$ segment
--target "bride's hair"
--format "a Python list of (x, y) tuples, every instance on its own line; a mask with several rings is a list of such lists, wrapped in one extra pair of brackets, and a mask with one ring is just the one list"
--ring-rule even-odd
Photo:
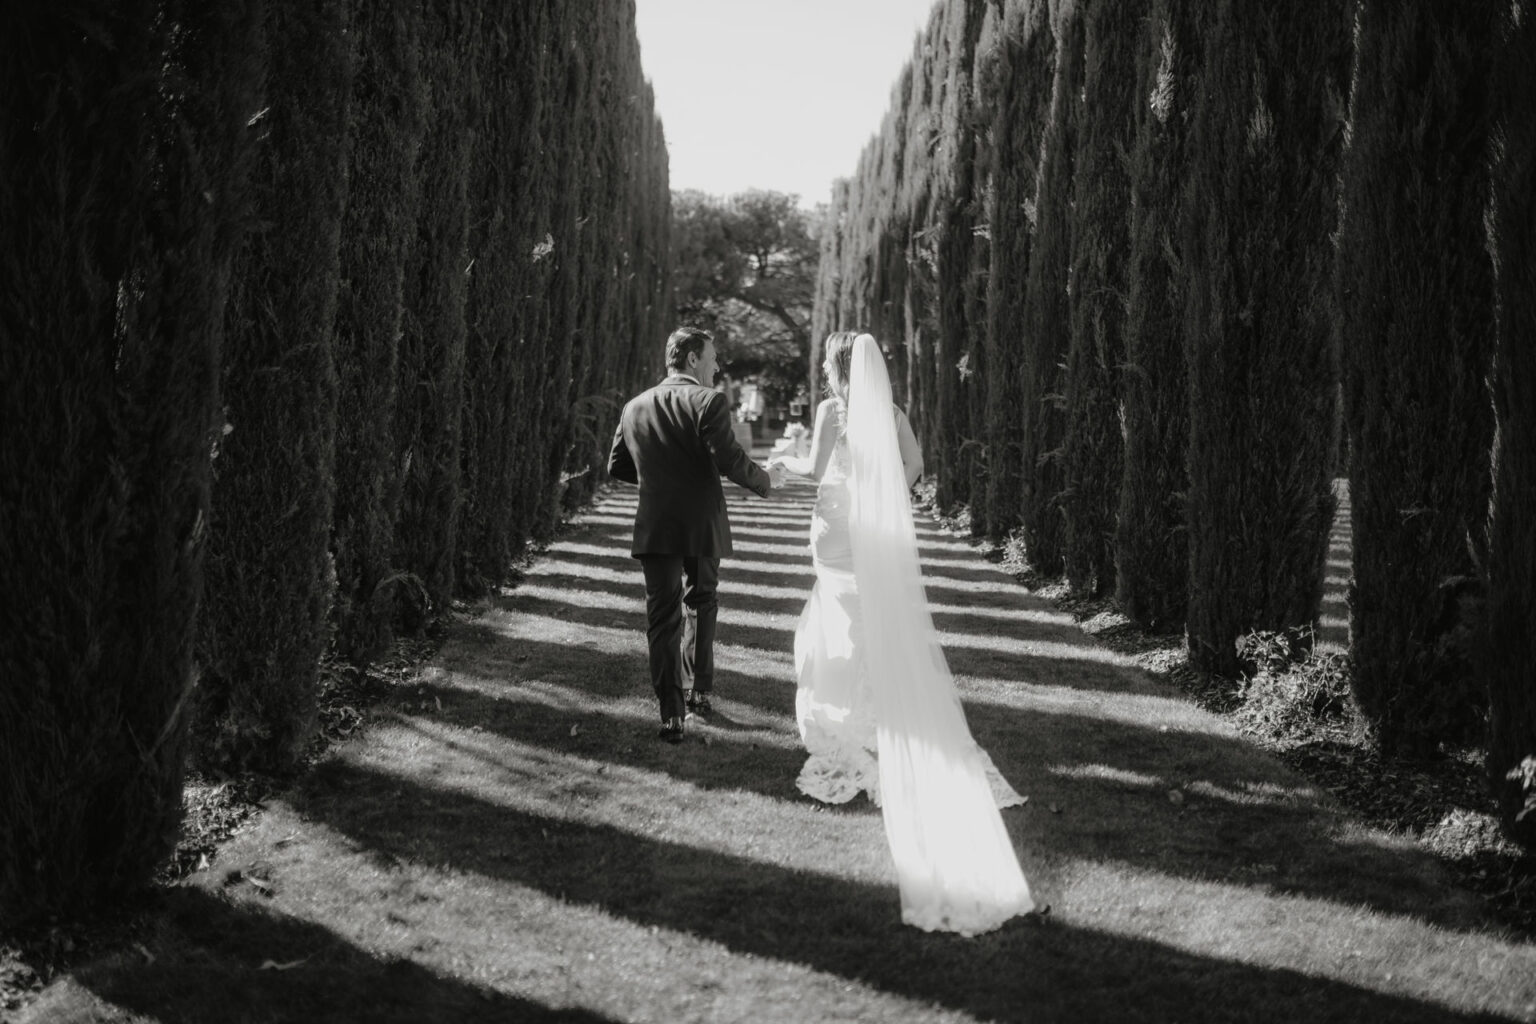
[(851, 331), (841, 331), (830, 334), (825, 341), (825, 364), (827, 372), (826, 385), (828, 391), (835, 397), (846, 403), (851, 372), (853, 344), (859, 333)]

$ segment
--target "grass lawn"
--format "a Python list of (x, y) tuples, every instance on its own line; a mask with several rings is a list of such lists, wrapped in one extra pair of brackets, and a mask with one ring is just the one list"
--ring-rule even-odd
[(76, 968), (23, 1012), (23, 1021), (1284, 1021), (1536, 1020), (1536, 947), (1503, 934), (1431, 856), (1407, 840), (1370, 829), (1225, 723), (1083, 631), (956, 537), (920, 523), (929, 595), (977, 737), (1028, 803), (1003, 813), (1039, 902), (1052, 910), (972, 940), (903, 928), (878, 811), (862, 801), (829, 809), (797, 795), (793, 783), (803, 758), (793, 724), (792, 629), (812, 579), (804, 538), (811, 488), (768, 501), (732, 494), (737, 554), (723, 565), (716, 716), (677, 748), (660, 743), (646, 666), (642, 578), (626, 551), (634, 491), (615, 490), (549, 548), (517, 588), (457, 619), (446, 644), (415, 681), (224, 848), (211, 867), (163, 894), (161, 912), (131, 946)]

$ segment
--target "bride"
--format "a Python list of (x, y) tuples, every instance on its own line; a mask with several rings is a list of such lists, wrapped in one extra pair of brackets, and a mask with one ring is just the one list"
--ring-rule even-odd
[(904, 922), (920, 928), (972, 935), (992, 929), (1035, 906), (997, 808), (1023, 803), (971, 736), (922, 588), (909, 490), (923, 471), (920, 450), (904, 412), (894, 406), (885, 360), (873, 336), (839, 331), (826, 340), (825, 376), (833, 395), (818, 407), (810, 455), (780, 458), (769, 463), (820, 482), (810, 530), (816, 580), (796, 632), (797, 720), (809, 757), (796, 783), (802, 792), (826, 803), (844, 803), (863, 791), (880, 806), (897, 873)]

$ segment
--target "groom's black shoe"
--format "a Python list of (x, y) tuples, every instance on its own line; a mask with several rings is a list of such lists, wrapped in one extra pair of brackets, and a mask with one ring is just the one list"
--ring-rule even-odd
[(708, 718), (713, 711), (709, 693), (701, 693), (694, 690), (687, 691), (686, 706), (690, 713)]
[(685, 734), (685, 719), (677, 717), (664, 720), (664, 724), (658, 733), (658, 738), (672, 744), (679, 744), (683, 742)]

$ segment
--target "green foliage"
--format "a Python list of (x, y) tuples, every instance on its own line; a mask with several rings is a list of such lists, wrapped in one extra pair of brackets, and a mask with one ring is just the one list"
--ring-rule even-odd
[(1247, 730), (1269, 739), (1312, 738), (1319, 724), (1352, 726), (1358, 716), (1351, 693), (1349, 657), (1341, 652), (1312, 653), (1312, 638), (1292, 631), (1285, 633), (1252, 632), (1239, 640), (1237, 652), (1246, 672), (1237, 694), (1241, 702), (1233, 717)]
[(1122, 474), (1123, 447), (1120, 418), (1120, 369), (1125, 360), (1126, 267), (1130, 228), (1130, 184), (1125, 157), (1134, 147), (1133, 97), (1137, 91), (1137, 53), (1147, 0), (1084, 0), (1084, 75), (1071, 203), (1070, 339), (1063, 385), (1066, 423), (1062, 453), (1065, 575), (1075, 595), (1097, 597), (1112, 592), (1115, 585), (1114, 539)]
[(215, 467), (208, 567), (199, 653), (204, 674), (196, 691), (195, 740), (198, 760), (208, 767), (284, 772), (296, 767), (314, 732), (318, 660), (328, 644), (335, 577), (330, 552), (334, 483), (337, 387), (334, 347), (341, 225), (347, 190), (345, 153), (352, 59), (343, 0), (269, 0), (266, 19), (268, 65), (261, 142), (251, 170), (257, 229), (249, 236), (236, 264), (222, 374), (227, 433), (219, 443)]
[(389, 648), (394, 599), (392, 561), (401, 484), (395, 430), (404, 273), (416, 233), (421, 190), (418, 163), (425, 126), (425, 86), (420, 69), (423, 8), (417, 0), (351, 0), (351, 34), (357, 48), (348, 131), (348, 198), (342, 227), (335, 349), (339, 384), (333, 525), (333, 546), (337, 579), (335, 643), (341, 654), (361, 666)]
[(939, 139), (935, 157), (935, 193), (933, 201), (935, 283), (934, 394), (933, 420), (937, 427), (935, 480), (941, 508), (972, 500), (973, 482), (979, 474), (980, 432), (974, 429), (966, 406), (980, 409), (980, 352), (973, 344), (978, 327), (973, 299), (976, 290), (975, 227), (979, 219), (976, 161), (977, 104), (973, 92), (976, 47), (984, 24), (985, 3), (980, 0), (957, 0), (944, 6), (943, 65), (943, 100), (939, 112)]
[[(1304, 6), (1180, 0), (947, 0), (936, 5), (893, 89), (887, 114), (823, 218), (812, 330), (869, 329), (889, 347), (895, 384), (920, 436), (940, 507), (967, 501), (973, 531), (1022, 541), (1031, 569), (1095, 598), (1113, 589), (1121, 610), (1152, 631), (1186, 630), (1195, 668), (1232, 680), (1243, 671), (1238, 638), (1255, 631), (1312, 643), (1327, 574), (1353, 571), (1352, 615), (1359, 701), (1384, 749), (1410, 753), (1471, 736), (1484, 714), (1472, 665), (1490, 682), (1495, 740), (1489, 763), (1513, 817), (1526, 800), (1517, 768), (1536, 752), (1531, 640), (1536, 537), (1527, 527), (1534, 498), (1527, 338), (1535, 334), (1530, 119), (1535, 53), (1530, 5), (1324, 0)], [(1353, 563), (1327, 548), (1346, 413), (1353, 488)], [(1274, 686), (1277, 709), (1304, 691)], [(1503, 109), (1503, 126), (1489, 135), (1489, 112)], [(1492, 497), (1486, 549), (1480, 521)]]
[(1068, 289), (1071, 254), (1071, 208), (1079, 131), (1078, 118), (1084, 74), (1084, 24), (1078, 0), (1060, 0), (1051, 11), (1057, 56), (1035, 203), (1035, 234), (1025, 288), (1024, 335), (1026, 340), (1020, 394), (1024, 418), (1023, 532), (1030, 565), (1043, 577), (1058, 577), (1064, 569), (1065, 531), (1060, 499), (1066, 483), (1062, 458), (1066, 424), (1061, 378), (1071, 332)]
[(819, 246), (817, 271), (813, 291), (808, 360), (808, 393), (814, 401), (820, 396), (820, 377), (823, 355), (821, 346), (828, 334), (845, 329), (840, 307), (841, 292), (842, 252), (846, 242), (849, 194), (849, 181), (840, 178), (834, 184), (830, 203), (819, 211), (821, 221), (816, 232)]
[(471, 217), (464, 402), (461, 439), (462, 493), (456, 587), (471, 596), (500, 585), (531, 538), (549, 535), (564, 504), (589, 492), (603, 453), (582, 438), (573, 410), (579, 397), (627, 391), (659, 369), (661, 344), (671, 320), (670, 206), (664, 142), (650, 87), (643, 78), (632, 6), (588, 1), (580, 4), (498, 4), (485, 11), (479, 94), (468, 188)]
[(1536, 752), (1536, 544), (1536, 344), (1536, 162), (1536, 123), (1529, 115), (1536, 101), (1536, 22), (1528, 5), (1506, 7), (1496, 56), (1495, 101), (1497, 145), (1490, 219), (1495, 271), (1496, 334), (1492, 391), (1496, 425), (1487, 568), (1487, 630), (1481, 660), (1490, 700), (1488, 766), (1508, 831), (1528, 848), (1536, 848), (1536, 814), (1529, 811), (1536, 786), (1528, 765)]
[(0, 310), (0, 553), (7, 575), (0, 669), (0, 920), (17, 926), (47, 915), (80, 912), (139, 888), (173, 845), (180, 816), (187, 701), (196, 681), (192, 652), (208, 524), (209, 452), (216, 435), (217, 369), (232, 255), (247, 219), (245, 179), (260, 70), (257, 5), (141, 2), (12, 5), (0, 19)]
[(1274, 631), (1316, 623), (1334, 501), (1330, 487), (1331, 434), (1337, 385), (1328, 300), (1338, 161), (1344, 135), (1342, 99), (1351, 38), (1345, 0), (1268, 8), (1233, 0), (1224, 0), (1208, 10), (1203, 27), (1202, 85), (1193, 108), (1183, 252), (1188, 295), (1185, 339), (1191, 394), (1189, 525), (1190, 574), (1189, 645), (1195, 666), (1228, 677), (1236, 675), (1236, 638), (1253, 629)]
[(1337, 275), (1339, 340), (1351, 457), (1353, 580), (1349, 596), (1355, 692), (1387, 753), (1427, 754), (1442, 740), (1471, 738), (1481, 731), (1483, 715), (1466, 659), (1447, 655), (1443, 637), (1459, 616), (1445, 614), (1444, 581), (1475, 572), (1468, 539), (1478, 534), (1488, 505), (1492, 411), (1486, 399), (1494, 323), (1492, 267), (1483, 222), (1489, 135), (1488, 54), (1494, 45), (1496, 16), (1493, 7), (1435, 0), (1407, 4), (1367, 0), (1358, 7), (1349, 146), (1344, 158)]
[(986, 3), (976, 45), (970, 86), (973, 133), (974, 165), (972, 244), (965, 293), (965, 318), (971, 329), (966, 333), (960, 381), (965, 418), (962, 457), (967, 470), (966, 492), (969, 496), (969, 529), (973, 537), (985, 537), (992, 531), (989, 520), (991, 509), (987, 499), (988, 479), (993, 470), (990, 445), (991, 433), (987, 420), (992, 351), (987, 336), (987, 300), (991, 263), (991, 223), (996, 214), (993, 177), (996, 161), (993, 151), (994, 108), (1001, 91), (998, 85), (999, 66), (1003, 56), (1004, 11), (1002, 3)]
[(426, 606), (395, 602), (400, 626), (419, 631), (431, 612), (446, 609), (451, 599), (460, 502), (460, 439), (464, 377), (469, 219), (468, 186), (473, 124), (479, 99), (480, 13), (472, 3), (432, 5), (424, 16), (423, 76), (430, 85), (430, 113), (421, 154), (419, 216), (404, 278), (394, 437), (400, 474), (393, 564), (423, 585)]
[(531, 303), (524, 298), (535, 294), (534, 270), (554, 251), (553, 241), (534, 235), (536, 210), (545, 206), (549, 182), (539, 159), (538, 118), (544, 82), (542, 4), (498, 5), (485, 19), (484, 94), (472, 157), (470, 263), (463, 429), (463, 479), (465, 490), (456, 581), (461, 591), (478, 595), (499, 584), (522, 545), (518, 516), (519, 470), (529, 459), (531, 418), (522, 385), (526, 349), (538, 340)]
[(991, 110), (992, 208), (989, 225), (991, 257), (986, 299), (984, 400), (988, 475), (981, 519), (994, 539), (1005, 536), (1020, 525), (1023, 505), (1024, 454), (1023, 367), (1031, 336), (1024, 330), (1026, 285), (1036, 231), (1035, 204), (1041, 161), (1041, 146), (1052, 90), (1055, 41), (1046, 0), (1023, 0), (1006, 4)]
[[(17, 583), (5, 591), (10, 624), (0, 648), (0, 762), (0, 914), (9, 922), (87, 908), (141, 885), (175, 840), (189, 718), (195, 752), (206, 768), (284, 773), (297, 766), (315, 733), (317, 665), (329, 641), (337, 568), (344, 584), (337, 616), (341, 649), (362, 660), (387, 638), (393, 586), (404, 583), (417, 616), (446, 604), (461, 551), (478, 586), (500, 583), (512, 554), (590, 490), (609, 398), (647, 375), (672, 319), (666, 145), (641, 68), (632, 5), (598, 2), (500, 5), (271, 0), (200, 5), (178, 0), (8, 6), (0, 20), (0, 329), (0, 552)], [(465, 547), (456, 538), (460, 507), (472, 509)]]
[(1177, 253), (1182, 185), (1187, 163), (1187, 119), (1195, 93), (1199, 54), (1191, 0), (1159, 0), (1138, 52), (1139, 76), (1135, 109), (1136, 134), (1131, 160), (1131, 218), (1127, 274), (1126, 367), (1123, 376), (1125, 448), (1119, 510), (1115, 527), (1116, 597), (1122, 611), (1144, 628), (1159, 631), (1181, 628), (1187, 606), (1188, 557), (1184, 497), (1188, 488), (1189, 394), (1183, 342), (1184, 284)]

